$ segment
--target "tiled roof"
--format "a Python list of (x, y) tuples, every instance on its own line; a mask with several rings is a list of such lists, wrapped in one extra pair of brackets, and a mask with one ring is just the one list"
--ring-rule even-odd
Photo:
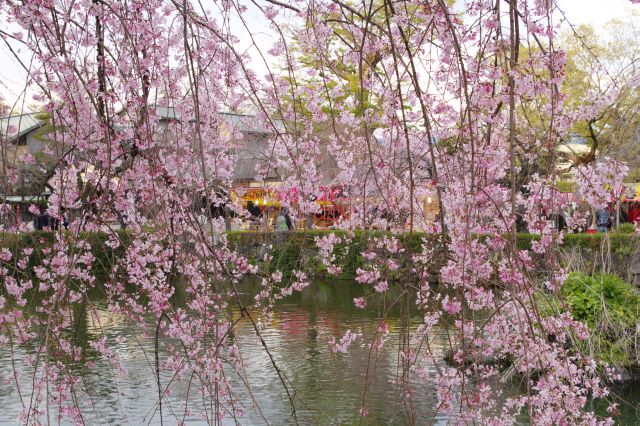
[(26, 134), (43, 126), (45, 122), (36, 118), (39, 113), (31, 113), (5, 117), (0, 118), (0, 137), (5, 138), (10, 141), (13, 141)]
[[(220, 113), (227, 124), (231, 126), (232, 128), (242, 132), (251, 133), (269, 134), (274, 133), (273, 128), (269, 123), (265, 123), (256, 116), (236, 113)], [(177, 120), (182, 119), (174, 107), (159, 106), (155, 106), (155, 111), (161, 120)], [(282, 120), (273, 119), (273, 124), (281, 131), (285, 130)]]
[[(275, 133), (271, 123), (265, 123), (256, 116), (233, 113), (220, 113), (225, 122), (230, 128), (230, 130), (235, 130), (245, 134), (244, 140), (246, 144), (237, 152), (238, 157), (234, 173), (234, 179), (239, 180), (251, 180), (255, 178), (256, 174), (256, 168), (260, 165), (264, 165), (267, 163), (265, 150), (267, 146), (265, 136)], [(160, 106), (156, 106), (155, 110), (160, 120), (180, 120), (181, 118), (178, 112), (172, 107)], [(277, 179), (277, 172), (272, 166), (268, 171), (266, 179)], [(273, 120), (273, 124), (281, 131), (284, 131), (284, 125), (282, 120)]]

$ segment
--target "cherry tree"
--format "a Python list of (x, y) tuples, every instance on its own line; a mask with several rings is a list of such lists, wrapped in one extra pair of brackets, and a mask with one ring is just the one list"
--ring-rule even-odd
[[(2, 20), (17, 31), (1, 33), (6, 44), (29, 50), (35, 59), (27, 77), (52, 122), (48, 138), (59, 147), (48, 213), (57, 218), (76, 211), (68, 231), (59, 230), (37, 266), (28, 266), (34, 250), (2, 250), (0, 275), (6, 291), (1, 300), (2, 344), (10, 348), (36, 346), (24, 361), (32, 373), (30, 388), (23, 390), (21, 423), (53, 422), (60, 416), (82, 424), (86, 418), (77, 397), (85, 390), (72, 367), (91, 358), (74, 340), (74, 308), (79, 306), (99, 322), (89, 291), (98, 287), (106, 294), (109, 310), (136, 321), (156, 343), (152, 358), (160, 419), (167, 414), (162, 405), (174, 382), (186, 381), (207, 401), (201, 415), (215, 425), (230, 417), (241, 422), (242, 408), (227, 368), (243, 375), (242, 354), (231, 338), (237, 321), (228, 311), (231, 304), (253, 325), (258, 344), (271, 354), (262, 333), (277, 300), (312, 285), (304, 264), (284, 278), (282, 271), (268, 272), (229, 247), (221, 219), (202, 224), (193, 205), (194, 194), (229, 205), (239, 137), (227, 128), (220, 112), (251, 110), (272, 135), (267, 146), (268, 162), (255, 171), (259, 179), (276, 167), (282, 176), (282, 190), (297, 196), (282, 201), (300, 219), (318, 211), (317, 199), (327, 181), (346, 187), (358, 206), (339, 225), (347, 234), (318, 238), (317, 244), (329, 273), (340, 273), (336, 245), (348, 243), (374, 217), (407, 217), (394, 225), (392, 233), (368, 237), (356, 281), (380, 295), (398, 284), (420, 309), (423, 320), (417, 329), (406, 328), (400, 358), (406, 405), (410, 407), (411, 375), (436, 382), (438, 403), (433, 413), (450, 412), (459, 422), (514, 423), (523, 410), (535, 424), (609, 423), (588, 410), (588, 399), (608, 396), (601, 374), (609, 370), (569, 343), (588, 337), (589, 329), (564, 312), (543, 316), (538, 308), (539, 295), (557, 292), (566, 274), (554, 253), (563, 236), (540, 223), (539, 203), (555, 203), (553, 157), (544, 178), (536, 178), (522, 191), (520, 158), (537, 156), (560, 143), (573, 126), (561, 89), (565, 56), (556, 46), (557, 23), (553, 1), (467, 0), (462, 13), (449, 2), (311, 0), (302, 2), (224, 0), (207, 2), (182, 1), (62, 0), (27, 2), (5, 0), (0, 9)], [(445, 368), (434, 360), (432, 327), (445, 315), (451, 323), (451, 361)], [(116, 253), (106, 278), (91, 273), (96, 261), (88, 234), (106, 232), (107, 246)], [(515, 232), (518, 214), (542, 237), (531, 252), (517, 248)], [(503, 398), (492, 384), (504, 379), (503, 362), (525, 383), (524, 390)], [(254, 301), (261, 314), (242, 303), (238, 288), (244, 277), (258, 277), (262, 286)], [(93, 353), (122, 371), (113, 343), (104, 338), (91, 342)], [(278, 40), (264, 51), (251, 31), (251, 19), (265, 21)], [(292, 421), (297, 423), (295, 390), (273, 357), (268, 356), (291, 403)], [(418, 252), (402, 244), (402, 233), (431, 230)], [(533, 135), (524, 110), (534, 104), (543, 120), (544, 130)], [(361, 336), (352, 331), (331, 341), (333, 351), (343, 353)], [(438, 222), (428, 224), (423, 211), (426, 196), (439, 204)], [(382, 322), (369, 350), (382, 351), (388, 331)], [(21, 315), (28, 296), (39, 299), (35, 315)], [(318, 166), (318, 158), (329, 156), (336, 168), (329, 173)], [(181, 307), (170, 303), (180, 285), (187, 300)], [(534, 254), (541, 255), (544, 273), (534, 274)], [(116, 232), (112, 223), (126, 221), (127, 232)], [(359, 415), (365, 416), (369, 408), (365, 393)], [(424, 375), (427, 364), (435, 366), (436, 377)], [(439, 292), (430, 286), (433, 276), (441, 283)], [(369, 300), (360, 297), (353, 302), (361, 309)], [(161, 371), (169, 373), (175, 380), (161, 381)], [(160, 360), (160, 346), (169, 355)]]

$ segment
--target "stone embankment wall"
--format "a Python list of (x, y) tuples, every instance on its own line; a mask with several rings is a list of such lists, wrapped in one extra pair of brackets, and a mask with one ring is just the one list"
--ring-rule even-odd
[[(570, 271), (582, 271), (590, 274), (600, 272), (616, 274), (631, 283), (640, 285), (640, 238), (635, 234), (617, 233), (607, 234), (567, 234), (556, 255), (559, 265), (567, 266)], [(228, 235), (229, 243), (243, 254), (254, 261), (261, 262), (268, 253), (273, 254), (272, 267), (287, 272), (302, 266), (317, 266), (316, 270), (319, 275), (323, 275), (323, 269), (319, 266), (318, 249), (313, 239), (325, 235), (330, 231), (319, 231), (272, 232), (265, 233), (257, 232), (233, 232)], [(340, 262), (343, 272), (339, 278), (346, 279), (353, 279), (356, 269), (362, 266), (363, 260), (360, 254), (366, 247), (368, 239), (385, 234), (377, 231), (363, 231), (352, 234), (347, 255), (342, 257)], [(411, 262), (411, 255), (421, 253), (423, 244), (428, 244), (436, 253), (441, 246), (436, 235), (415, 233), (397, 236), (405, 248), (404, 262)], [(540, 237), (532, 234), (517, 234), (518, 249), (531, 249), (531, 243)], [(445, 260), (446, 254), (442, 252), (439, 261), (434, 263), (433, 268), (435, 273), (440, 263)], [(538, 257), (537, 261), (542, 272), (542, 259)], [(341, 235), (348, 235), (343, 231), (331, 231)]]
[[(386, 235), (379, 231), (358, 231), (352, 234), (341, 231), (302, 230), (263, 233), (234, 231), (227, 234), (229, 244), (253, 262), (264, 263), (265, 255), (273, 256), (267, 267), (273, 270), (278, 269), (288, 276), (294, 269), (312, 270), (319, 277), (328, 276), (321, 264), (315, 238), (326, 236), (330, 231), (349, 239), (349, 243), (337, 245), (338, 263), (343, 272), (336, 278), (348, 280), (355, 277), (356, 270), (365, 263), (361, 255), (371, 238)], [(588, 273), (602, 272), (615, 274), (631, 283), (640, 285), (640, 240), (636, 234), (614, 233), (607, 234), (567, 234), (556, 255), (560, 265), (567, 266), (570, 271), (582, 271)], [(0, 233), (0, 248), (8, 248), (11, 252), (33, 247), (30, 266), (40, 265), (40, 258), (45, 257), (44, 249), (53, 245), (54, 233), (36, 231), (22, 234)], [(433, 263), (430, 267), (436, 280), (440, 264), (446, 260), (446, 253), (441, 251), (442, 244), (438, 241), (439, 235), (413, 233), (396, 236), (406, 251), (400, 256), (401, 266), (410, 267), (413, 255), (421, 253), (423, 244), (428, 244), (435, 254)], [(80, 234), (80, 239), (90, 244), (97, 259), (93, 268), (102, 268), (106, 271), (95, 271), (97, 275), (108, 274), (109, 265), (124, 254), (125, 247), (121, 246), (113, 250), (106, 245), (107, 233), (87, 233)], [(530, 234), (518, 234), (517, 241), (519, 249), (529, 249), (538, 236)], [(119, 237), (126, 247), (131, 238), (128, 231), (117, 231)], [(542, 259), (538, 259), (541, 271), (544, 271)]]

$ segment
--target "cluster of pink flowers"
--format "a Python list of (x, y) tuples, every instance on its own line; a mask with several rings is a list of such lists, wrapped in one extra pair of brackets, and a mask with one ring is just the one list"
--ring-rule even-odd
[[(329, 233), (328, 235), (314, 238), (315, 243), (319, 249), (319, 255), (322, 263), (326, 268), (328, 273), (332, 275), (338, 275), (342, 272), (342, 268), (336, 264), (337, 258), (335, 251), (337, 246), (343, 243), (346, 248), (350, 240), (349, 238), (337, 236), (335, 233)], [(343, 253), (342, 258), (347, 254)]]
[(622, 162), (605, 157), (604, 158), (586, 166), (580, 166), (574, 169), (573, 175), (577, 185), (576, 191), (576, 195), (583, 199), (591, 206), (598, 209), (604, 208), (610, 203), (618, 199), (622, 194), (624, 189), (623, 180), (629, 171), (627, 165)]
[[(373, 238), (368, 242), (368, 246), (366, 250), (362, 252), (362, 257), (365, 261), (363, 268), (359, 268), (355, 271), (356, 275), (355, 280), (360, 283), (369, 285), (378, 293), (384, 293), (388, 291), (389, 287), (389, 282), (393, 279), (393, 275), (400, 269), (400, 259), (405, 250), (396, 237), (383, 236)], [(354, 300), (356, 307), (361, 308), (365, 307), (365, 298), (358, 298)]]
[(347, 330), (344, 335), (340, 339), (337, 343), (334, 337), (329, 338), (329, 345), (332, 352), (337, 353), (347, 353), (348, 348), (354, 343), (361, 334), (356, 332), (352, 332), (351, 330)]

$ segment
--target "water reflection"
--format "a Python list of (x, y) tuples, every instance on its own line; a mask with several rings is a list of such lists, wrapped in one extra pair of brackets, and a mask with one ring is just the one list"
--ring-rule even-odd
[[(365, 423), (374, 424), (407, 424), (407, 411), (400, 397), (404, 394), (396, 381), (402, 372), (397, 371), (400, 322), (400, 307), (393, 308), (385, 321), (390, 331), (385, 340), (385, 348), (378, 355), (372, 354), (368, 346), (373, 340), (379, 325), (375, 320), (379, 312), (386, 311), (389, 304), (397, 294), (392, 294), (368, 305), (366, 310), (355, 309), (352, 298), (361, 296), (361, 287), (340, 282), (319, 284), (287, 299), (277, 307), (273, 322), (264, 335), (268, 347), (274, 350), (274, 357), (291, 382), (299, 399), (298, 418), (302, 424), (348, 424), (358, 421), (363, 399), (368, 412)], [(276, 374), (251, 333), (252, 324), (241, 321), (238, 342), (244, 359), (252, 361), (247, 363), (248, 376), (251, 377), (253, 394), (272, 424), (291, 424), (289, 403)], [(414, 405), (419, 407), (418, 417), (427, 418), (435, 408), (435, 389), (423, 384), (417, 387), (414, 396)], [(348, 354), (335, 354), (330, 351), (329, 338), (342, 336), (348, 330), (362, 333), (362, 338), (351, 346)], [(442, 356), (446, 341), (443, 335), (440, 340), (436, 339), (435, 350)], [(260, 419), (247, 412), (249, 423), (260, 423)], [(420, 318), (413, 314), (413, 322), (416, 326)]]
[[(315, 284), (299, 294), (294, 294), (277, 305), (272, 322), (265, 329), (263, 337), (276, 363), (288, 378), (295, 393), (297, 415), (300, 424), (350, 424), (359, 422), (359, 411), (363, 402), (368, 411), (364, 424), (410, 424), (404, 389), (397, 383), (402, 371), (398, 371), (399, 335), (403, 323), (400, 304), (390, 307), (394, 292), (369, 303), (366, 310), (355, 309), (352, 298), (362, 296), (360, 285), (338, 282)], [(104, 336), (127, 371), (122, 373), (105, 361), (96, 361), (94, 365), (77, 366), (83, 391), (79, 402), (87, 424), (122, 424), (159, 423), (157, 386), (155, 380), (153, 325), (146, 329), (128, 320), (122, 315), (111, 313), (103, 305), (94, 311), (86, 312), (74, 310), (73, 317), (79, 319), (78, 338), (87, 347), (91, 340)], [(287, 395), (269, 358), (255, 334), (252, 323), (246, 320), (240, 320), (233, 337), (240, 350), (246, 369), (246, 377), (241, 377), (229, 367), (228, 374), (237, 400), (241, 402), (246, 415), (239, 421), (243, 424), (265, 424), (265, 417), (273, 425), (293, 424)], [(163, 404), (163, 416), (169, 425), (185, 418), (188, 424), (206, 424), (208, 420), (195, 416), (204, 403), (189, 386), (187, 374), (182, 382), (176, 382)], [(442, 415), (433, 417), (436, 406), (436, 390), (433, 381), (413, 380), (411, 401), (418, 424), (445, 423), (450, 419)], [(13, 381), (0, 384), (0, 423), (15, 423), (22, 406), (19, 393)], [(359, 331), (363, 337), (351, 346), (348, 354), (335, 354), (330, 351), (329, 338), (342, 336), (346, 330)], [(376, 321), (380, 313), (387, 311), (386, 325), (389, 329), (384, 350), (373, 356), (368, 346), (373, 340), (379, 325)], [(449, 344), (444, 328), (434, 329), (431, 345), (438, 365), (443, 365), (442, 359)], [(4, 379), (13, 376), (10, 350), (0, 351), (0, 373)], [(30, 389), (30, 370), (21, 362), (16, 367), (22, 374), (19, 380), (21, 389)], [(420, 320), (416, 312), (410, 312), (406, 326), (415, 327)], [(256, 290), (250, 282), (244, 288), (247, 298)], [(167, 373), (160, 377), (164, 385), (173, 379)], [(17, 359), (24, 360), (26, 351), (17, 349)], [(160, 359), (165, 361), (167, 354), (160, 345)], [(629, 397), (637, 404), (638, 390)], [(185, 411), (184, 400), (193, 410)], [(624, 418), (636, 419), (633, 412)]]

